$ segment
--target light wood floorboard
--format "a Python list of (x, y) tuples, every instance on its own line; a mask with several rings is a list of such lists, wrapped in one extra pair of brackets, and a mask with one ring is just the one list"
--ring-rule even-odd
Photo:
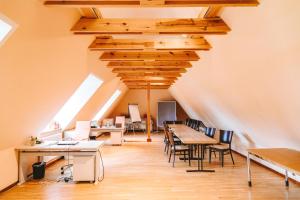
[[(107, 200), (114, 199), (129, 199), (154, 200), (167, 199), (177, 200), (188, 199), (223, 200), (227, 199), (231, 200), (238, 199), (244, 200), (259, 199), (265, 200), (274, 199), (300, 199), (300, 185), (291, 181), (289, 189), (285, 189), (283, 177), (265, 168), (255, 164), (252, 165), (253, 175), (253, 187), (249, 188), (247, 184), (246, 159), (234, 153), (235, 165), (233, 166), (229, 156), (225, 156), (225, 168), (219, 167), (218, 158), (214, 159), (211, 165), (205, 161), (205, 168), (215, 169), (216, 173), (186, 173), (186, 169), (196, 168), (196, 162), (193, 162), (190, 168), (187, 163), (176, 159), (175, 168), (169, 163), (167, 155), (163, 153), (163, 135), (159, 134), (153, 136), (153, 143), (139, 142), (127, 142), (122, 146), (105, 146), (103, 149), (103, 156), (105, 167), (105, 179), (101, 183), (97, 185), (86, 183), (67, 183), (55, 181), (59, 173), (59, 167), (66, 162), (62, 160), (47, 168), (45, 180), (39, 181), (30, 181), (20, 186), (16, 186), (0, 195), (0, 199), (11, 200), (22, 200), (49, 199), (61, 200), (76, 199), (74, 200), (103, 199)], [(146, 135), (130, 135), (127, 139), (139, 140), (146, 139)]]

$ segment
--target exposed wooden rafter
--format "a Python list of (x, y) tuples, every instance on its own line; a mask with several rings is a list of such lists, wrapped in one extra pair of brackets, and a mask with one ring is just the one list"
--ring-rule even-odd
[(182, 68), (115, 68), (111, 71), (114, 73), (130, 73), (128, 74), (135, 73), (168, 73), (185, 73), (186, 71), (186, 69)]
[(171, 51), (178, 50), (209, 50), (212, 46), (202, 37), (195, 39), (186, 38), (176, 39), (156, 39), (152, 40), (138, 39), (115, 39), (109, 38), (97, 37), (92, 43), (89, 47), (90, 50), (142, 50), (173, 50)]
[(150, 76), (146, 77), (148, 76), (132, 76), (128, 77), (128, 76), (126, 77), (122, 77), (121, 80), (124, 81), (152, 81), (150, 82), (155, 81), (174, 81), (178, 79), (175, 77), (164, 77)]
[(166, 77), (170, 78), (175, 77), (179, 77), (182, 75), (179, 73), (174, 73), (168, 72), (164, 73), (161, 72), (157, 73), (119, 73), (118, 72), (117, 77), (127, 78), (126, 77), (142, 77), (144, 76), (147, 77)]
[[(171, 86), (156, 85), (151, 85), (150, 88), (150, 89), (154, 90), (152, 89), (167, 89)], [(130, 89), (147, 89), (147, 85), (145, 86), (126, 86)]]
[(202, 19), (198, 18), (190, 19), (141, 19), (138, 18), (134, 19), (117, 19), (113, 18), (109, 19), (92, 19), (82, 18), (75, 24), (71, 30), (75, 33), (80, 34), (225, 34), (231, 30), (221, 18), (215, 17), (217, 18), (208, 18)]
[(128, 6), (133, 7), (150, 7), (148, 6), (157, 7), (204, 7), (213, 5), (224, 6), (256, 6), (259, 4), (258, 0), (151, 0), (153, 1), (147, 0), (46, 0), (45, 5), (53, 6), (57, 6), (80, 7), (114, 7), (112, 6), (119, 7), (123, 6), (128, 7)]
[(94, 8), (82, 7), (84, 8), (80, 8), (81, 15), (86, 18), (93, 19), (102, 18), (102, 15), (99, 9), (98, 8)]
[(154, 52), (129, 52), (115, 51), (113, 52), (105, 52), (101, 55), (100, 59), (104, 61), (176, 61), (174, 60), (181, 61), (195, 61), (199, 60), (199, 56), (193, 51), (182, 51)]
[(191, 63), (187, 61), (113, 61), (108, 63), (107, 67), (112, 68), (166, 68), (164, 69), (171, 68), (188, 68), (192, 67)]

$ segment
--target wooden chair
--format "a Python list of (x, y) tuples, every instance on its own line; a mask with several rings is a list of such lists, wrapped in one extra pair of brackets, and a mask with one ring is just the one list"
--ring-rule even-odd
[[(175, 156), (178, 155), (182, 155), (183, 152), (184, 158), (185, 163), (186, 161), (186, 156), (188, 156), (189, 160), (189, 165), (191, 165), (189, 154), (189, 147), (185, 145), (180, 145), (182, 144), (177, 145), (174, 140), (174, 137), (172, 132), (168, 130), (167, 133), (168, 139), (170, 143), (170, 147), (169, 162), (171, 161), (171, 156), (173, 153), (173, 168), (175, 164)], [(180, 154), (175, 154), (178, 153)]]
[(219, 152), (219, 158), (221, 162), (223, 168), (224, 164), (224, 155), (229, 154), (231, 155), (232, 162), (234, 165), (234, 162), (231, 149), (231, 144), (233, 135), (233, 131), (224, 130), (220, 130), (220, 135), (219, 144), (215, 145), (213, 145), (209, 146), (209, 162), (211, 162), (211, 153), (214, 152)]
[[(166, 152), (168, 154), (170, 143), (168, 136), (169, 127), (168, 126), (165, 122), (164, 125), (164, 135), (165, 133), (164, 141), (165, 145), (164, 152)], [(180, 139), (178, 138), (174, 138), (174, 140), (175, 144), (180, 145), (181, 143)]]

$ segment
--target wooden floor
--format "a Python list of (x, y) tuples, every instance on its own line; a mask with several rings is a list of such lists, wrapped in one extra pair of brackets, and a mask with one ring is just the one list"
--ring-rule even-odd
[[(249, 188), (247, 184), (246, 163), (244, 158), (236, 154), (233, 155), (237, 165), (233, 166), (228, 156), (226, 156), (224, 169), (219, 166), (218, 159), (214, 159), (213, 163), (209, 165), (206, 161), (204, 166), (216, 170), (216, 173), (186, 173), (186, 169), (190, 169), (196, 167), (196, 162), (192, 163), (192, 167), (188, 167), (189, 164), (176, 160), (174, 169), (168, 161), (167, 155), (163, 153), (162, 135), (155, 135), (152, 143), (140, 142), (127, 142), (122, 146), (105, 146), (103, 150), (103, 156), (105, 164), (105, 179), (98, 185), (83, 183), (78, 184), (72, 183), (56, 182), (56, 179), (59, 175), (59, 167), (66, 161), (60, 161), (46, 169), (46, 179), (38, 182), (30, 181), (20, 186), (17, 186), (1, 194), (0, 199), (11, 200), (24, 199), (28, 200), (41, 199), (53, 199), (57, 200), (66, 199), (91, 200), (100, 199), (131, 199), (151, 200), (170, 199), (203, 199), (207, 200), (212, 199), (249, 199), (260, 199), (264, 200), (283, 199), (300, 199), (300, 185), (291, 182), (289, 189), (285, 188), (283, 178), (275, 173), (255, 164), (252, 165), (253, 173), (253, 187)], [(147, 137), (139, 135), (140, 136), (127, 136), (127, 140), (140, 140)]]

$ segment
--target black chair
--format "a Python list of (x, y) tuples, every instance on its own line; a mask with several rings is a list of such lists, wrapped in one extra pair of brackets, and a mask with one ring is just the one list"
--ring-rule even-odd
[[(186, 156), (188, 156), (189, 160), (189, 165), (191, 165), (190, 161), (189, 152), (189, 147), (185, 145), (177, 144), (176, 143), (174, 140), (175, 139), (173, 134), (172, 132), (168, 130), (167, 132), (169, 143), (170, 141), (170, 148), (171, 146), (169, 157), (169, 164), (170, 162), (172, 153), (173, 155), (173, 168), (175, 164), (175, 156), (178, 155), (182, 155), (183, 152), (184, 158), (185, 163), (186, 161)], [(180, 154), (175, 154), (178, 153)]]
[(205, 135), (209, 137), (214, 138), (215, 133), (216, 129), (217, 128), (207, 127), (205, 130)]
[(219, 152), (219, 158), (221, 162), (223, 168), (224, 164), (224, 155), (229, 154), (231, 155), (232, 162), (234, 165), (234, 160), (232, 155), (231, 146), (232, 139), (233, 135), (233, 131), (224, 130), (220, 130), (220, 135), (219, 144), (215, 145), (213, 145), (209, 146), (209, 162), (211, 162), (211, 153), (214, 152)]
[(183, 124), (183, 121), (174, 121), (175, 124)]

